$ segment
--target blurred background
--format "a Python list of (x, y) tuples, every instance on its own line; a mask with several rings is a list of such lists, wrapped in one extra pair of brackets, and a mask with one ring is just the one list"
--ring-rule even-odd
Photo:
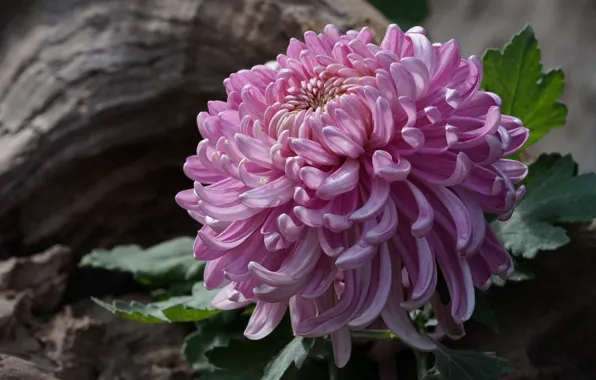
[[(80, 258), (94, 248), (109, 248), (119, 244), (137, 244), (145, 247), (180, 235), (193, 236), (198, 227), (174, 202), (175, 193), (190, 186), (181, 169), (187, 156), (192, 155), (200, 138), (194, 120), (209, 100), (225, 98), (222, 80), (234, 71), (264, 63), (284, 51), (289, 39), (332, 23), (345, 30), (369, 25), (379, 37), (390, 21), (365, 0), (0, 0), (0, 379), (55, 379), (49, 372), (57, 372), (60, 379), (191, 379), (190, 371), (180, 358), (179, 348), (185, 333), (173, 326), (147, 327), (127, 324), (98, 309), (88, 300), (90, 296), (123, 298), (147, 291), (136, 285), (130, 276), (77, 267)], [(486, 48), (501, 47), (528, 22), (535, 30), (546, 69), (562, 66), (567, 79), (563, 100), (569, 108), (568, 125), (544, 138), (533, 150), (572, 153), (582, 171), (596, 171), (596, 107), (592, 104), (596, 98), (596, 0), (370, 0), (376, 7), (394, 10), (386, 15), (404, 26), (420, 20), (434, 41), (459, 40), (465, 54), (482, 55)], [(595, 298), (589, 268), (596, 269), (592, 259), (582, 260), (594, 247), (573, 247), (574, 262), (566, 269), (551, 255), (537, 261), (537, 275), (549, 272), (550, 284), (520, 284), (496, 294), (496, 313), (503, 326), (501, 338), (472, 329), (467, 345), (499, 351), (521, 370), (512, 379), (596, 379), (589, 352), (596, 348), (596, 333), (593, 322), (596, 309), (577, 306)], [(580, 353), (573, 342), (579, 335), (584, 338)], [(572, 330), (561, 327), (571, 325), (585, 329)], [(18, 371), (5, 378), (7, 369)]]

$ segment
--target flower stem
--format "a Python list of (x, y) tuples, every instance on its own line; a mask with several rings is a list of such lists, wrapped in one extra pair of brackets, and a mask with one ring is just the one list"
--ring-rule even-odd
[(329, 380), (339, 380), (339, 371), (337, 367), (333, 361), (330, 361), (329, 364)]
[(426, 353), (415, 350), (413, 350), (416, 359), (417, 377), (418, 380), (423, 380), (426, 376), (428, 372), (427, 363), (427, 355)]
[(354, 330), (350, 332), (352, 338), (361, 339), (384, 340), (392, 340), (397, 338), (395, 334), (389, 330)]

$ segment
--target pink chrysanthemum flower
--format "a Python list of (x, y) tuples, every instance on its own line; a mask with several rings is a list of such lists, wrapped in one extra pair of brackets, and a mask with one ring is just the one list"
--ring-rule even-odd
[[(337, 365), (344, 366), (350, 355), (350, 329), (385, 326), (406, 343), (420, 350), (433, 350), (435, 343), (412, 326), (408, 311), (430, 303), (444, 333), (452, 337), (463, 334), (461, 324), (471, 317), (474, 307), (474, 286), (484, 290), (491, 285), (492, 275), (509, 276), (513, 261), (485, 220), (484, 212), (508, 218), (524, 188), (513, 188), (528, 173), (524, 163), (502, 158), (515, 152), (526, 142), (528, 131), (517, 118), (501, 114), (499, 96), (479, 90), (483, 66), (477, 57), (462, 59), (457, 41), (433, 45), (418, 26), (404, 33), (395, 25), (390, 25), (380, 46), (371, 43), (372, 35), (368, 28), (343, 34), (334, 26), (327, 26), (322, 34), (307, 31), (304, 43), (292, 38), (286, 54), (278, 56), (276, 65), (262, 65), (233, 74), (224, 82), (229, 99), (208, 103), (208, 112), (199, 113), (198, 124), (203, 140), (183, 168), (195, 187), (177, 194), (177, 202), (202, 224), (193, 250), (197, 259), (206, 260), (205, 283), (208, 288), (222, 288), (213, 305), (226, 310), (257, 303), (244, 335), (251, 339), (261, 339), (273, 330), (289, 308), (294, 333), (308, 337), (331, 336)], [(435, 291), (440, 270), (450, 293), (450, 303), (444, 306)]]

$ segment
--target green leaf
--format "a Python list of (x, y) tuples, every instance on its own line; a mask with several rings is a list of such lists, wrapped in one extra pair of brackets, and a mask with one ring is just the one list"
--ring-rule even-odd
[(131, 301), (115, 300), (110, 303), (105, 302), (95, 298), (92, 298), (94, 302), (116, 315), (124, 319), (144, 323), (194, 322), (209, 318), (219, 313), (210, 303), (217, 291), (210, 291), (206, 289), (201, 281), (193, 287), (193, 294), (189, 296), (174, 297), (167, 300), (148, 304), (136, 301)]
[(91, 267), (132, 273), (136, 280), (142, 283), (155, 286), (173, 286), (177, 284), (188, 282), (192, 283), (201, 280), (204, 266), (203, 262), (195, 260), (193, 256), (193, 239), (189, 237), (182, 237), (167, 241), (146, 249), (136, 245), (119, 246), (109, 250), (101, 249), (95, 250), (83, 257), (80, 266)]
[[(288, 372), (284, 375), (283, 379), (286, 380), (330, 380), (329, 373), (329, 364), (320, 361), (310, 360), (310, 355), (308, 360), (306, 361), (303, 366), (299, 369), (294, 366), (289, 368)], [(370, 378), (366, 380), (374, 380)]]
[(269, 363), (265, 369), (262, 380), (280, 380), (293, 363), (299, 370), (308, 356), (311, 348), (313, 348), (314, 340), (296, 336), (291, 342), (287, 344), (285, 348)]
[(243, 339), (243, 331), (246, 325), (247, 321), (236, 309), (231, 311), (224, 311), (214, 317), (198, 322), (196, 331), (187, 336), (183, 344), (181, 351), (183, 357), (196, 372), (208, 372), (217, 369), (209, 361), (206, 355), (209, 351), (219, 347), (227, 347), (229, 343), (232, 339)]
[(206, 355), (212, 365), (219, 369), (213, 372), (208, 372), (201, 375), (201, 380), (261, 380), (265, 373), (265, 368), (274, 356), (278, 354), (291, 339), (289, 334), (278, 331), (279, 327), (272, 334), (262, 340), (252, 341), (247, 339), (237, 340), (232, 340), (227, 347), (219, 347), (209, 351)]
[(596, 174), (592, 173), (576, 176), (576, 165), (569, 155), (563, 157), (557, 154), (543, 155), (534, 163), (530, 167), (531, 176), (526, 180), (527, 190), (526, 195), (516, 209), (511, 219), (503, 223), (493, 223), (493, 227), (501, 237), (506, 247), (515, 255), (521, 255), (525, 258), (531, 259), (540, 251), (557, 249), (571, 241), (564, 229), (553, 224), (559, 223), (588, 222), (596, 218)]
[(476, 297), (475, 308), (473, 314), (471, 318), (487, 326), (495, 332), (499, 333), (499, 328), (498, 323), (491, 309), (482, 292), (476, 289)]
[(502, 114), (512, 115), (522, 120), (527, 128), (531, 131), (526, 147), (539, 140), (552, 129), (561, 127), (566, 123), (567, 107), (558, 101), (564, 89), (564, 75), (562, 71), (557, 69), (542, 73), (541, 54), (531, 26), (527, 26), (508, 43), (502, 51), (491, 49), (487, 50), (483, 56), (484, 74), (482, 85), (484, 90), (496, 93), (502, 98)]
[(440, 345), (433, 353), (436, 359), (435, 365), (423, 380), (498, 380), (504, 375), (513, 372), (514, 368), (505, 359), (498, 357), (491, 353), (482, 353), (460, 350), (452, 350)]
[(413, 26), (420, 25), (426, 18), (429, 12), (428, 0), (368, 0), (374, 6), (390, 20), (399, 25), (402, 30), (406, 30)]
[(189, 335), (185, 340), (182, 349), (183, 356), (187, 362), (191, 365), (193, 369), (200, 372), (211, 371), (215, 370), (215, 368), (209, 361), (206, 355), (207, 352), (219, 347), (227, 347), (231, 339), (238, 339), (242, 335), (236, 332), (228, 333), (223, 330), (210, 330), (206, 329), (201, 331), (197, 331)]
[(215, 369), (209, 362), (205, 354), (207, 352), (217, 347), (226, 347), (229, 343), (229, 339), (221, 336), (220, 331), (195, 331), (186, 337), (181, 350), (183, 357), (195, 371), (200, 372), (211, 371)]
[(160, 323), (169, 322), (160, 309), (150, 304), (146, 304), (135, 301), (129, 301), (115, 300), (110, 303), (105, 302), (96, 298), (92, 297), (93, 301), (115, 315), (124, 319), (144, 323)]

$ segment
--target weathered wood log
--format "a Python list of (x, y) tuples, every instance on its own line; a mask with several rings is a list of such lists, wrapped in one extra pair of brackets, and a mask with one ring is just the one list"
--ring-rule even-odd
[(98, 0), (28, 0), (1, 5), (0, 19), (0, 254), (30, 253), (56, 243), (66, 244), (76, 250), (132, 241), (147, 244), (184, 233), (192, 233), (195, 226), (173, 203), (173, 194), (189, 185), (180, 171), (184, 159), (194, 151), (200, 135), (193, 126), (197, 112), (205, 108), (207, 100), (225, 97), (221, 81), (232, 72), (266, 62), (285, 50), (289, 37), (299, 36), (306, 30), (320, 30), (330, 22), (344, 29), (370, 25), (375, 32), (383, 32), (387, 21), (364, 0), (134, 0), (120, 1)]
[(16, 357), (0, 354), (0, 367), (3, 368), (0, 374), (0, 380), (58, 380), (53, 374), (40, 368), (33, 363), (24, 360)]

